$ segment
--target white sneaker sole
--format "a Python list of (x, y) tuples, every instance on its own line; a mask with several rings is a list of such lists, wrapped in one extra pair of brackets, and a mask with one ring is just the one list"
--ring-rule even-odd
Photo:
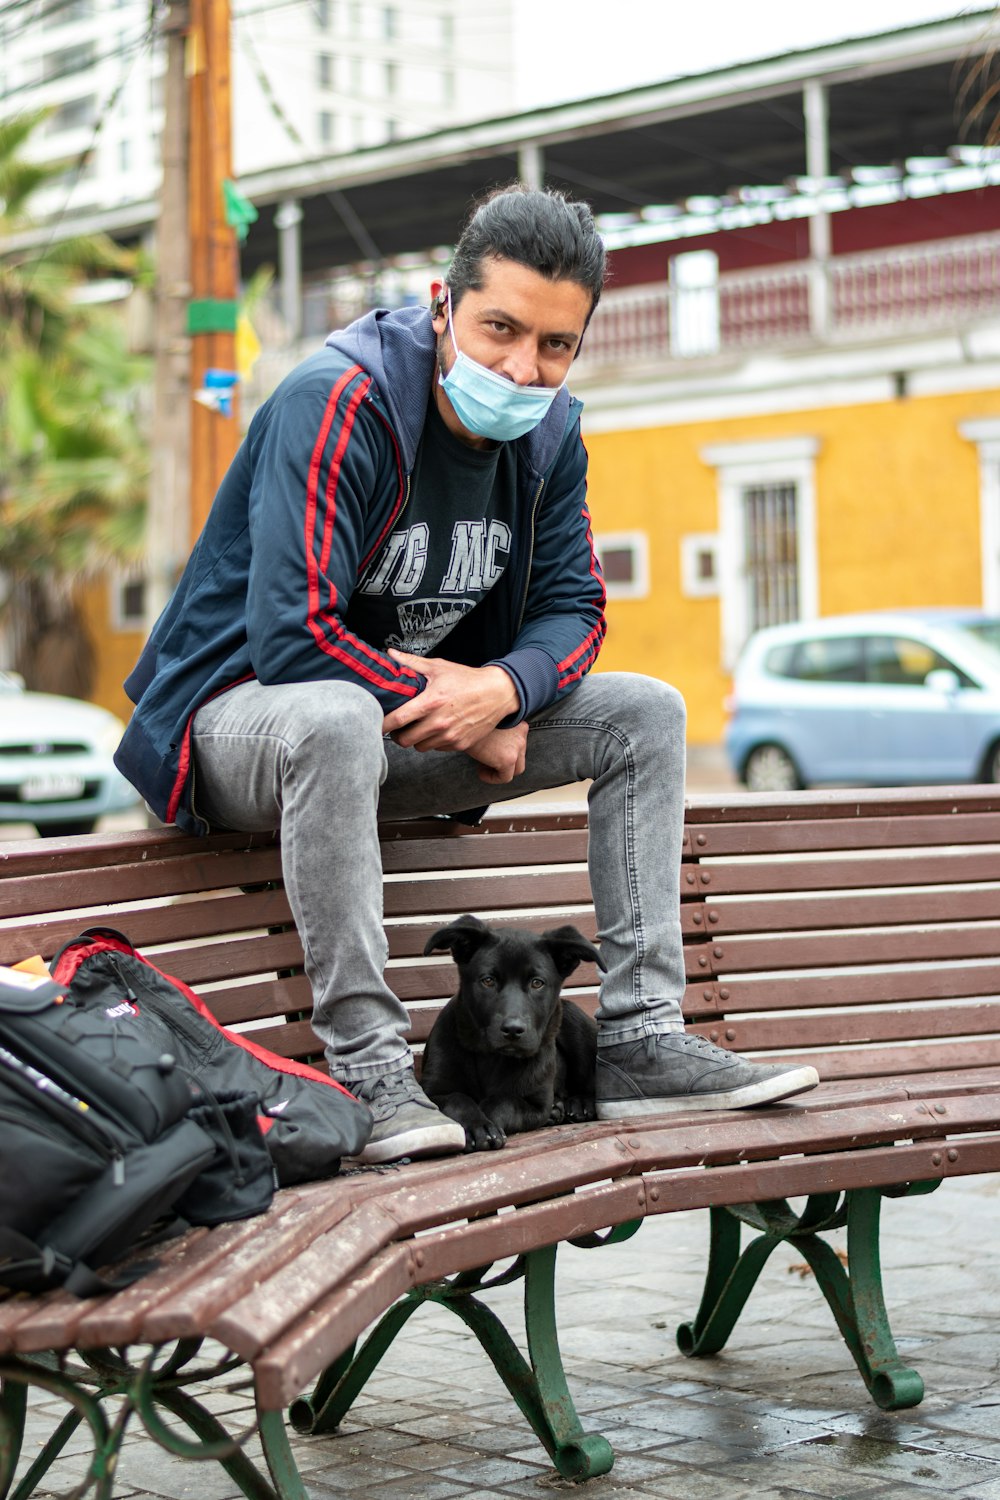
[(819, 1083), (819, 1075), (814, 1067), (802, 1066), (740, 1088), (722, 1092), (614, 1100), (597, 1100), (597, 1119), (602, 1120), (624, 1119), (639, 1116), (745, 1108), (778, 1101), (812, 1089)]
[(365, 1164), (379, 1164), (407, 1158), (460, 1152), (465, 1150), (466, 1138), (464, 1127), (456, 1122), (448, 1120), (441, 1123), (416, 1128), (379, 1140), (371, 1140), (356, 1159)]

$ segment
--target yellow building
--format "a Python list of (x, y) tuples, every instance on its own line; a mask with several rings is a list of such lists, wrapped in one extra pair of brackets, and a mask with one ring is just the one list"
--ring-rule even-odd
[[(572, 388), (585, 401), (584, 434), (590, 458), (590, 500), (595, 536), (609, 579), (609, 631), (599, 668), (643, 670), (673, 682), (688, 699), (690, 742), (715, 743), (721, 736), (731, 667), (751, 630), (767, 624), (869, 608), (981, 604), (1000, 612), (1000, 233), (982, 230), (898, 248), (848, 253), (829, 262), (826, 273), (833, 290), (826, 329), (780, 326), (778, 292), (809, 276), (809, 261), (716, 275), (696, 291), (703, 326), (700, 349), (689, 355), (669, 338), (683, 311), (673, 278), (610, 291), (596, 314)], [(756, 339), (731, 319), (733, 288), (743, 304), (757, 308)], [(1000, 223), (996, 187), (964, 206), (971, 213)], [(635, 346), (636, 309), (660, 334)]]

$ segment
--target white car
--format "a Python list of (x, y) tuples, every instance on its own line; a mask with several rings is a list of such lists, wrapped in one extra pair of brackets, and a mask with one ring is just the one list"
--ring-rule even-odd
[(0, 824), (31, 823), (42, 836), (91, 832), (99, 816), (133, 807), (140, 801), (137, 792), (117, 770), (112, 758), (125, 726), (109, 711), (77, 699), (27, 691), (16, 675), (0, 672)]

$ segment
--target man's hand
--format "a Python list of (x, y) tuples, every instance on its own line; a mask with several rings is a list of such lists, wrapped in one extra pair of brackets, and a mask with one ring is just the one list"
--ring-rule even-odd
[(525, 722), (507, 729), (496, 729), (468, 749), (468, 755), (477, 762), (479, 778), (485, 783), (497, 785), (508, 783), (524, 772), (528, 727)]
[[(386, 716), (383, 727), (396, 743), (423, 751), (435, 750), (471, 752), (473, 747), (490, 738), (500, 720), (519, 708), (519, 698), (512, 679), (502, 668), (495, 666), (472, 668), (440, 658), (422, 657), (391, 649), (388, 653), (396, 662), (420, 673), (426, 678), (426, 686), (421, 693)], [(508, 753), (500, 757), (505, 767), (510, 764)]]

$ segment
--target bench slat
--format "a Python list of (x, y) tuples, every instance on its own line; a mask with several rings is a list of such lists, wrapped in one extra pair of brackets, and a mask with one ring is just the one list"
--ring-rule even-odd
[(738, 1021), (729, 1016), (724, 1023), (701, 1023), (692, 1028), (705, 1035), (716, 1044), (742, 1051), (833, 1047), (876, 1042), (935, 1039), (995, 1033), (997, 1028), (997, 1007), (994, 1001), (941, 1007), (926, 1002), (911, 1009), (850, 1009), (844, 1006), (824, 1014), (784, 1015), (742, 1018)]
[(872, 817), (890, 818), (944, 814), (958, 818), (1000, 811), (1000, 794), (996, 786), (968, 784), (877, 789), (828, 789), (788, 793), (755, 793), (731, 791), (723, 797), (695, 794), (686, 800), (686, 824), (696, 833), (702, 826), (761, 821), (767, 822)]
[(713, 942), (689, 946), (687, 952), (694, 956), (695, 968), (688, 968), (693, 977), (699, 972), (711, 972), (723, 977), (740, 973), (891, 962), (908, 963), (1000, 957), (1000, 924), (981, 923), (874, 930), (849, 929), (836, 933), (819, 932), (722, 937)]
[(588, 836), (586, 826), (577, 828), (557, 830), (543, 830), (530, 834), (491, 833), (477, 838), (459, 835), (437, 840), (427, 838), (420, 840), (399, 839), (381, 842), (382, 867), (386, 874), (410, 873), (414, 871), (439, 871), (544, 864), (586, 863)]
[(789, 1063), (803, 1062), (816, 1066), (823, 1080), (861, 1079), (866, 1077), (901, 1076), (993, 1067), (1000, 1063), (1000, 1038), (992, 1035), (967, 1042), (937, 1043), (866, 1049), (846, 1047), (833, 1049), (825, 1053), (793, 1052), (775, 1055), (774, 1060)]
[(244, 886), (281, 879), (280, 854), (274, 847), (247, 852), (206, 852), (199, 856), (165, 860), (152, 860), (140, 866), (126, 865), (97, 870), (82, 882), (77, 872), (41, 874), (0, 881), (0, 918), (18, 917), (26, 914), (51, 913), (87, 906), (94, 906)]
[(691, 1014), (696, 994), (708, 1005), (715, 995), (717, 1011), (738, 1015), (745, 1011), (800, 1009), (810, 1007), (875, 1004), (909, 1001), (919, 1004), (925, 1001), (993, 996), (1000, 992), (1000, 964), (951, 963), (930, 968), (886, 968), (846, 973), (768, 975), (767, 979), (732, 974), (724, 982), (706, 990), (691, 986)]
[(685, 931), (707, 931), (714, 935), (738, 933), (747, 934), (922, 923), (967, 922), (1000, 918), (1000, 886), (907, 891), (885, 891), (798, 897), (787, 895), (776, 897), (729, 898), (685, 909), (682, 924)]
[(706, 824), (692, 831), (692, 852), (702, 858), (729, 855), (797, 854), (824, 851), (874, 850), (896, 848), (1000, 843), (1000, 810), (964, 815), (920, 813), (901, 814), (897, 817), (843, 816), (814, 821), (805, 816), (783, 822), (772, 821)]
[(1000, 849), (954, 851), (949, 848), (926, 853), (906, 853), (893, 856), (859, 850), (851, 857), (835, 855), (825, 859), (730, 859), (684, 867), (681, 885), (687, 899), (698, 896), (708, 899), (723, 895), (731, 895), (927, 885), (943, 885), (1000, 880)]

